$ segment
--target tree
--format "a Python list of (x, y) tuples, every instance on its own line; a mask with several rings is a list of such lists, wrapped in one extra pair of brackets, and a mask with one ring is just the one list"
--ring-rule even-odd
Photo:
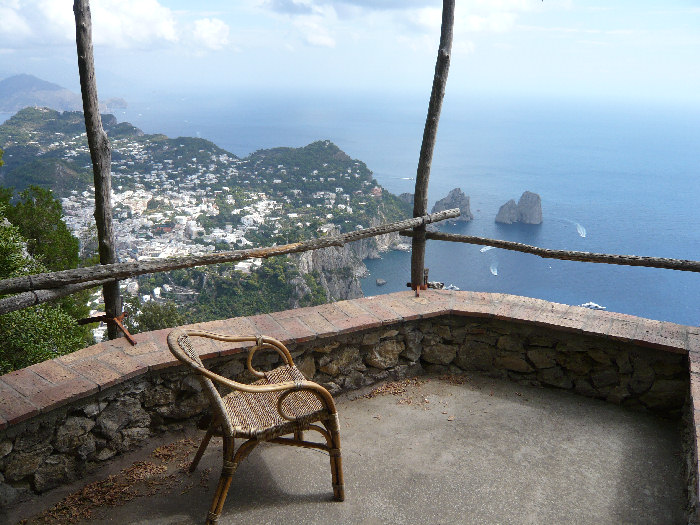
[(27, 241), (27, 250), (32, 257), (42, 262), (49, 270), (54, 271), (76, 268), (79, 264), (79, 241), (72, 234), (63, 220), (63, 212), (61, 202), (54, 197), (52, 191), (36, 186), (31, 186), (19, 194), (19, 199), (14, 203), (6, 207), (6, 218), (16, 227)]
[[(5, 205), (5, 217), (18, 231), (24, 240), (24, 246), (30, 257), (42, 264), (46, 271), (56, 271), (77, 268), (80, 262), (79, 248), (80, 243), (72, 234), (64, 222), (62, 206), (59, 200), (55, 198), (50, 190), (31, 185), (12, 202), (12, 191), (0, 187), (0, 205)], [(64, 312), (77, 319), (89, 317), (89, 309), (87, 305), (91, 291), (85, 290), (78, 293), (59, 300), (58, 303)], [(92, 344), (93, 338), (89, 325), (81, 328), (85, 345)]]
[(125, 309), (129, 315), (126, 319), (125, 325), (131, 334), (142, 332), (151, 331), (183, 325), (187, 323), (185, 317), (180, 311), (175, 303), (171, 301), (160, 303), (154, 301), (150, 301), (142, 303), (137, 296), (134, 296), (125, 298)]
[[(84, 331), (77, 325), (75, 320), (58, 305), (44, 304), (14, 312), (0, 316), (0, 358), (0, 375), (23, 367), (75, 351), (82, 346)], [(46, 271), (46, 267), (31, 257), (26, 250), (26, 241), (15, 226), (6, 219), (4, 206), (0, 202), (0, 279), (4, 279)]]

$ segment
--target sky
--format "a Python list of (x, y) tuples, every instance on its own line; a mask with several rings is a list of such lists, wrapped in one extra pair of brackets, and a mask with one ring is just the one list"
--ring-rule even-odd
[[(101, 96), (122, 96), (128, 99), (139, 92), (296, 91), (312, 93), (320, 91), (398, 94), (429, 93), (440, 33), (441, 1), (429, 0), (91, 0), (98, 86)], [(668, 102), (700, 106), (700, 1), (674, 0), (457, 0), (455, 29), (448, 93), (460, 95), (575, 97)], [(73, 12), (71, 0), (0, 0), (0, 78), (25, 72), (78, 91), (78, 79)]]

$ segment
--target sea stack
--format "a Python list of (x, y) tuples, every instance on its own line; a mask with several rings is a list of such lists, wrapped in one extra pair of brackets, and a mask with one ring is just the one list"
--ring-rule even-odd
[(507, 202), (500, 208), (495, 220), (498, 223), (511, 224), (515, 222), (519, 222), (525, 224), (541, 224), (542, 220), (541, 197), (537, 194), (526, 190), (521, 196), (517, 204), (512, 199)]
[(470, 210), (470, 199), (460, 188), (456, 188), (451, 190), (446, 197), (437, 201), (433, 207), (431, 213), (434, 213), (455, 208), (460, 208), (461, 215), (455, 219), (449, 219), (452, 221), (466, 222), (472, 220), (473, 216)]

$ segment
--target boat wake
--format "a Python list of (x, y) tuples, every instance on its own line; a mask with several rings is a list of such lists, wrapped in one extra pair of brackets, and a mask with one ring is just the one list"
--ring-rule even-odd
[(486, 252), (495, 248), (496, 247), (490, 246), (485, 246), (481, 248), (480, 251), (482, 253)]
[(493, 262), (490, 266), (490, 272), (495, 276), (499, 275), (498, 274), (498, 264), (497, 262)]
[(576, 229), (579, 236), (583, 238), (587, 237), (587, 231), (585, 227), (581, 224), (575, 221), (568, 219), (556, 219), (566, 223), (574, 225)]

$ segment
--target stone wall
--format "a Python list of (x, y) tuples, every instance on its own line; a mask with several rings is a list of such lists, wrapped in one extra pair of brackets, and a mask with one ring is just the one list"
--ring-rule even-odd
[[(380, 380), (429, 373), (460, 373), (477, 371), (526, 383), (564, 389), (636, 409), (649, 410), (673, 417), (679, 416), (686, 401), (698, 342), (694, 328), (499, 294), (433, 291), (422, 293), (420, 298), (403, 293), (204, 324), (195, 327), (225, 333), (263, 333), (285, 341), (302, 372), (335, 393), (375, 383)], [(166, 330), (138, 335), (139, 345), (132, 347), (124, 340), (108, 342), (0, 378), (0, 507), (8, 504), (24, 492), (40, 493), (70, 481), (116, 455), (136, 447), (150, 435), (193, 424), (208, 407), (198, 382), (170, 355), (165, 344)], [(195, 338), (207, 366), (228, 377), (248, 382), (253, 380), (245, 368), (246, 344), (228, 344)], [(255, 366), (261, 368), (276, 366), (277, 353), (256, 353)], [(693, 425), (688, 449), (695, 454), (697, 440)], [(696, 469), (689, 468), (691, 487), (697, 483)], [(699, 419), (691, 407), (692, 422)], [(697, 458), (688, 463), (697, 467)]]

